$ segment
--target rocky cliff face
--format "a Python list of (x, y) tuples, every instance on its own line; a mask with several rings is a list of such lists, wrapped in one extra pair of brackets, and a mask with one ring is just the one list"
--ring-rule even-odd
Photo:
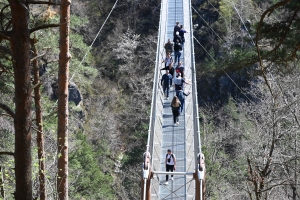
[[(248, 69), (243, 69), (238, 71), (225, 73), (221, 75), (217, 75), (211, 73), (203, 75), (199, 75), (197, 78), (197, 83), (198, 95), (199, 99), (198, 100), (200, 106), (205, 106), (206, 103), (215, 105), (216, 107), (221, 106), (227, 103), (229, 97), (233, 97), (236, 100), (242, 102), (246, 100), (244, 89), (245, 91), (250, 86), (249, 81), (253, 78), (250, 74)], [(249, 94), (247, 97), (249, 98)]]
[[(245, 97), (242, 90), (249, 86), (249, 80), (253, 78), (252, 74), (255, 64), (243, 66), (242, 62), (234, 65), (241, 65), (235, 68), (231, 67), (230, 60), (235, 49), (254, 47), (248, 33), (232, 20), (231, 25), (232, 26), (236, 24), (237, 27), (230, 27), (225, 24), (231, 23), (226, 18), (222, 12), (224, 1), (217, 1), (219, 2), (197, 0), (193, 5), (193, 17), (195, 44), (195, 56), (197, 71), (199, 101), (199, 105), (202, 106), (207, 103), (217, 106), (222, 106), (227, 101), (230, 96), (239, 101), (244, 101)], [(227, 31), (231, 29), (236, 30), (231, 33)], [(230, 6), (228, 2), (226, 6)]]

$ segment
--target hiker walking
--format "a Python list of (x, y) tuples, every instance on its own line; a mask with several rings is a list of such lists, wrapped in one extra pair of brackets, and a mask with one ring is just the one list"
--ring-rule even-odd
[(177, 61), (179, 63), (180, 62), (181, 52), (180, 51), (182, 50), (182, 46), (179, 42), (179, 40), (178, 40), (175, 42), (174, 49), (175, 60), (174, 65)]
[(176, 72), (179, 73), (180, 72), (181, 73), (181, 77), (184, 78), (185, 77), (184, 72), (185, 68), (184, 70), (184, 66), (183, 66), (181, 61), (179, 61), (178, 66), (176, 68)]
[(177, 31), (178, 33), (180, 30), (179, 22), (176, 22), (176, 25), (174, 27), (173, 36), (175, 37)]
[(184, 34), (189, 32), (183, 29), (183, 25), (180, 25), (180, 26), (179, 37), (180, 35), (182, 45), (184, 45), (185, 39)]
[(172, 76), (173, 75), (169, 74), (169, 70), (166, 70), (166, 73), (162, 76), (161, 83), (161, 84), (163, 87), (163, 88), (164, 95), (168, 101), (169, 98), (169, 91), (170, 87), (172, 84)]
[[(175, 170), (176, 162), (176, 158), (174, 154), (172, 153), (171, 149), (168, 149), (167, 152), (165, 160), (166, 167), (166, 171), (169, 172), (169, 171), (173, 172)], [(167, 174), (166, 176), (166, 180), (165, 184), (168, 184), (168, 180), (169, 176)], [(171, 179), (173, 182), (173, 175), (171, 175)]]
[(178, 39), (179, 43), (183, 44), (182, 43), (182, 41), (180, 35), (179, 37), (179, 32), (177, 31), (173, 39), (173, 41), (175, 44)]
[(185, 101), (184, 93), (181, 86), (179, 86), (178, 94), (178, 98), (181, 104), (180, 109), (180, 115), (182, 112), (184, 107)]
[(169, 74), (173, 75), (171, 76), (174, 77), (174, 73), (175, 69), (173, 67), (173, 59), (170, 54), (170, 52), (165, 59), (165, 60), (162, 61), (162, 63), (165, 63), (165, 67), (160, 69), (161, 70), (169, 70)]
[(172, 54), (173, 52), (173, 47), (174, 49), (173, 44), (169, 38), (168, 41), (164, 46), (166, 52), (166, 56), (168, 54)]
[[(174, 87), (176, 92), (176, 96), (178, 96), (179, 86), (181, 86), (181, 90), (184, 91), (184, 83), (189, 84), (191, 84), (187, 81), (182, 77), (181, 78), (181, 73), (179, 72), (176, 77), (175, 77), (173, 81), (174, 83)], [(185, 96), (187, 96), (190, 94), (185, 94)]]
[(165, 67), (169, 67), (169, 65), (173, 63), (173, 58), (172, 58), (170, 53), (167, 53), (167, 54), (166, 58), (161, 62), (164, 63), (165, 63)]
[(181, 104), (177, 96), (174, 96), (172, 100), (171, 105), (173, 116), (174, 125), (177, 126), (179, 123), (179, 117)]

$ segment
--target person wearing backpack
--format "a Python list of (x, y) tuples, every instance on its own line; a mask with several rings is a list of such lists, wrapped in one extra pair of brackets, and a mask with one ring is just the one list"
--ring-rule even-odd
[(176, 42), (174, 46), (174, 50), (175, 60), (174, 65), (178, 60), (178, 63), (179, 65), (181, 54), (180, 50), (181, 52), (182, 50), (182, 46), (179, 42), (179, 40), (176, 40)]
[(165, 68), (169, 67), (169, 65), (173, 63), (173, 58), (172, 58), (170, 53), (167, 53), (167, 54), (166, 58), (161, 62), (164, 63), (165, 63)]
[(182, 41), (180, 35), (179, 37), (179, 33), (177, 30), (176, 34), (173, 39), (173, 41), (175, 44), (178, 39), (180, 41), (178, 42), (182, 44)]
[(173, 52), (173, 47), (174, 49), (173, 44), (169, 38), (168, 41), (164, 46), (166, 53), (166, 55), (174, 53)]
[[(167, 152), (165, 160), (166, 167), (166, 171), (169, 172), (169, 171), (173, 172), (175, 170), (176, 162), (176, 158), (174, 154), (172, 153), (171, 149), (168, 149)], [(169, 176), (167, 174), (166, 176), (166, 180), (165, 184), (168, 184), (168, 180)], [(171, 180), (173, 180), (173, 175), (171, 175)]]
[[(179, 88), (180, 86), (183, 92), (184, 90), (184, 84), (188, 84), (191, 85), (191, 83), (190, 83), (183, 78), (182, 77), (180, 72), (178, 73), (177, 74), (177, 75), (173, 80), (175, 91), (176, 92), (176, 96), (178, 96), (178, 93), (180, 89)], [(189, 96), (187, 95), (189, 94), (185, 95), (185, 96)]]
[(180, 31), (180, 27), (179, 22), (176, 22), (176, 25), (174, 26), (173, 37), (177, 34), (175, 33)]
[(169, 70), (166, 70), (166, 73), (162, 76), (161, 83), (161, 84), (163, 87), (163, 88), (164, 95), (168, 101), (169, 98), (169, 91), (170, 87), (172, 84), (172, 76), (173, 75), (169, 74)]

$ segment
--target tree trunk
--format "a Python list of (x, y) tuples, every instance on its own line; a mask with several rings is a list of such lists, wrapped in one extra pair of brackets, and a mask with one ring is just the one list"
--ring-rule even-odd
[(60, 45), (59, 65), (58, 78), (58, 129), (57, 133), (58, 147), (58, 166), (57, 189), (59, 200), (68, 200), (68, 89), (69, 67), (69, 61), (70, 57), (69, 48), (69, 36), (70, 14), (70, 8), (71, 0), (61, 0), (60, 27)]
[(12, 53), (12, 60), (14, 72), (15, 98), (15, 115), (14, 119), (15, 137), (15, 171), (16, 187), (15, 200), (28, 200), (32, 199), (32, 192), (31, 149), (31, 94), (32, 90), (31, 88), (29, 56), (30, 46), (30, 41), (28, 25), (29, 16), (28, 9), (18, 0), (10, 0), (9, 4), (11, 8), (12, 22), (11, 49)]
[(5, 199), (5, 195), (4, 184), (4, 178), (3, 173), (4, 175), (4, 171), (3, 167), (0, 166), (0, 187), (1, 199)]
[[(46, 182), (45, 177), (45, 164), (44, 147), (43, 126), (41, 103), (40, 84), (39, 69), (38, 62), (37, 58), (33, 60), (33, 69), (34, 79), (33, 83), (34, 87), (34, 99), (35, 105), (36, 121), (36, 125), (38, 129), (37, 132), (37, 143), (38, 151), (39, 171), (39, 184), (40, 200), (45, 200), (46, 198), (46, 190), (45, 186)], [(33, 51), (34, 51), (33, 55), (34, 57), (38, 56), (38, 53), (35, 45), (36, 43), (36, 38), (35, 35), (32, 43)]]

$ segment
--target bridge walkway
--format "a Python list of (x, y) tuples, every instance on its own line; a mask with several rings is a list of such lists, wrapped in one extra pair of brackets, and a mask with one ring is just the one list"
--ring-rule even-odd
[[(158, 39), (157, 53), (153, 89), (153, 95), (147, 146), (147, 150), (151, 155), (151, 168), (153, 176), (151, 180), (151, 199), (196, 199), (195, 190), (196, 186), (194, 177), (197, 172), (197, 156), (201, 153), (199, 124), (196, 81), (194, 59), (193, 41), (191, 15), (191, 2), (186, 0), (163, 0), (161, 3), (161, 12)], [(185, 34), (185, 42), (181, 57), (181, 60), (185, 68), (185, 79), (191, 83), (191, 85), (184, 84), (185, 92), (189, 91), (191, 93), (185, 100), (184, 112), (179, 116), (179, 125), (175, 126), (173, 122), (173, 117), (171, 109), (171, 102), (175, 92), (174, 87), (170, 87), (170, 95), (168, 101), (164, 96), (160, 81), (166, 70), (159, 70), (165, 66), (161, 63), (165, 56), (164, 45), (168, 39), (173, 40), (173, 31), (177, 20), (189, 32)], [(167, 149), (172, 149), (172, 153), (174, 153), (177, 159), (175, 172), (173, 172), (174, 180), (170, 181), (170, 172), (168, 184), (164, 184), (166, 179), (165, 164)], [(176, 57), (172, 55), (173, 59)]]

